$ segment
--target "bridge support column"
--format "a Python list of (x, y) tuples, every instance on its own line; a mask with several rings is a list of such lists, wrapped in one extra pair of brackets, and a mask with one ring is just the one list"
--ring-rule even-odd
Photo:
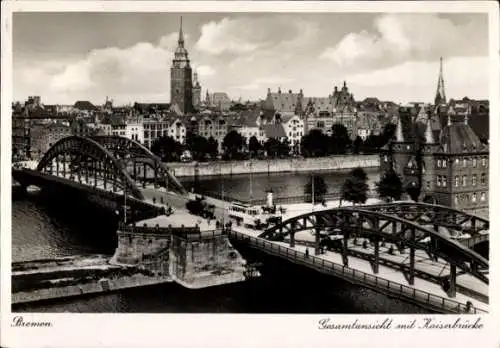
[(56, 156), (56, 175), (59, 176), (59, 159), (58, 157), (60, 156)]
[(348, 239), (349, 235), (348, 234), (344, 234), (342, 252), (342, 259), (343, 265), (347, 267), (348, 265)]
[(456, 265), (452, 264), (450, 264), (450, 279), (448, 292), (448, 296), (454, 298), (456, 297)]
[(320, 238), (321, 228), (317, 227), (315, 229), (315, 255), (319, 255), (320, 253)]
[(411, 227), (411, 236), (410, 255), (409, 276), (408, 281), (410, 285), (414, 285), (414, 276), (415, 270), (414, 272), (415, 266), (415, 229)]
[(137, 167), (135, 159), (133, 162), (133, 175), (134, 175), (133, 179), (136, 180), (137, 180)]
[(147, 173), (147, 168), (145, 162), (143, 165), (143, 185), (144, 189), (146, 187)]
[(379, 268), (379, 242), (378, 238), (374, 240), (374, 257), (373, 270), (375, 274), (378, 274)]
[[(295, 239), (294, 234), (296, 234), (292, 231), (290, 234), (290, 246), (292, 249), (295, 245)], [(280, 235), (282, 233), (281, 229), (280, 231)]]

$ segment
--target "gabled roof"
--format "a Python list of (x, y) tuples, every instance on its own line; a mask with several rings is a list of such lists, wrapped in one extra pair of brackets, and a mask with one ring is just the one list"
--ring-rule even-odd
[(487, 146), (483, 145), (478, 137), (469, 125), (462, 122), (456, 122), (444, 127), (440, 137), (440, 142), (444, 151), (447, 152), (452, 153), (471, 152), (487, 150)]
[[(264, 109), (269, 110), (273, 110), (276, 112), (284, 112), (295, 113), (298, 103), (303, 104), (303, 95), (300, 93), (293, 93), (290, 91), (287, 93), (282, 93), (280, 90), (276, 93), (272, 93), (269, 91), (263, 106)], [(302, 104), (302, 109), (304, 106)]]
[(87, 101), (78, 101), (74, 103), (74, 108), (81, 110), (92, 111), (97, 110), (97, 107), (92, 104), (91, 102)]
[(263, 130), (268, 138), (281, 138), (286, 137), (286, 134), (282, 124), (267, 124), (262, 126)]

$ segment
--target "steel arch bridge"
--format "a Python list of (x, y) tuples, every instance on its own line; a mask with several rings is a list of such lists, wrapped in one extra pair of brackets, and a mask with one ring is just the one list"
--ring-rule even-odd
[(348, 255), (352, 255), (353, 251), (348, 248), (348, 239), (359, 237), (369, 239), (374, 247), (373, 255), (367, 255), (373, 268), (374, 273), (378, 273), (378, 264), (388, 263), (380, 258), (380, 243), (393, 243), (401, 252), (409, 248), (409, 265), (403, 270), (410, 284), (414, 284), (415, 275), (419, 275), (415, 267), (415, 250), (422, 250), (433, 260), (444, 259), (450, 266), (450, 274), (447, 278), (450, 285), (450, 292), (454, 297), (456, 286), (457, 266), (460, 270), (458, 274), (467, 273), (488, 285), (489, 261), (470, 249), (442, 234), (412, 221), (393, 215), (386, 214), (373, 207), (372, 211), (364, 205), (362, 209), (354, 208), (338, 208), (308, 213), (291, 218), (264, 231), (259, 237), (272, 241), (285, 241), (285, 237), (289, 239), (290, 247), (294, 247), (296, 242), (295, 234), (302, 231), (313, 231), (315, 240), (314, 245), (317, 254), (323, 246), (332, 246), (341, 252), (343, 265), (348, 267)]
[[(139, 200), (144, 200), (144, 195), (136, 182), (143, 178), (143, 188), (148, 180), (157, 185), (173, 188), (180, 193), (186, 192), (182, 185), (168, 170), (161, 160), (140, 144), (129, 139), (116, 136), (108, 137), (92, 137), (70, 136), (60, 140), (49, 149), (37, 165), (37, 171), (53, 175), (67, 177), (69, 174), (69, 179), (76, 179), (81, 183), (84, 178), (87, 185), (90, 178), (96, 186), (98, 180), (102, 180), (105, 190), (109, 184), (113, 191), (121, 190), (126, 191), (133, 197)], [(145, 175), (141, 177), (138, 173), (139, 165)], [(152, 174), (152, 178), (147, 178), (148, 168)]]
[(140, 143), (131, 139), (119, 136), (95, 136), (90, 138), (99, 143), (116, 157), (130, 173), (128, 174), (135, 179), (140, 179), (142, 175), (143, 185), (148, 181), (154, 182), (155, 186), (157, 185), (171, 188), (180, 193), (187, 193), (184, 187), (161, 160), (161, 159)]

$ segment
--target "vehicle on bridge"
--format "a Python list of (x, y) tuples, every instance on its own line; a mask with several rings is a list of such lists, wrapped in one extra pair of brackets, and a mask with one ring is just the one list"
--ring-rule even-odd
[(247, 205), (243, 203), (237, 202), (232, 202), (227, 209), (229, 218), (233, 221), (239, 226), (249, 227), (256, 229), (265, 229), (272, 223), (276, 224), (281, 222), (281, 217), (276, 215), (276, 209), (274, 212), (267, 210), (260, 206)]
[(201, 216), (204, 218), (214, 219), (215, 217), (215, 205), (207, 203), (204, 197), (200, 196), (196, 196), (194, 200), (190, 200), (186, 203), (186, 207), (191, 214)]

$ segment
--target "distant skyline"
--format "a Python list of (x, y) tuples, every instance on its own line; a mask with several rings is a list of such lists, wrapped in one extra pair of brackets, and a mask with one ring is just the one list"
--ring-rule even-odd
[(244, 13), (15, 13), (13, 17), (13, 99), (22, 101), (31, 95), (40, 95), (45, 104), (71, 104), (78, 100), (88, 100), (96, 104), (103, 104), (107, 96), (119, 104), (138, 102), (170, 102), (170, 64), (177, 44), (180, 16), (183, 15), (183, 30), (192, 65), (198, 73), (204, 99), (207, 89), (211, 92), (227, 92), (232, 99), (252, 100), (265, 99), (268, 88), (275, 92), (280, 87), (283, 92), (303, 90), (306, 96), (325, 97), (345, 81), (356, 100), (372, 97), (404, 103), (412, 101), (433, 102), (436, 90), (440, 55), (444, 60), (444, 75), (447, 98), (463, 98), (489, 99), (488, 14), (466, 14), (328, 13), (306, 14)]

